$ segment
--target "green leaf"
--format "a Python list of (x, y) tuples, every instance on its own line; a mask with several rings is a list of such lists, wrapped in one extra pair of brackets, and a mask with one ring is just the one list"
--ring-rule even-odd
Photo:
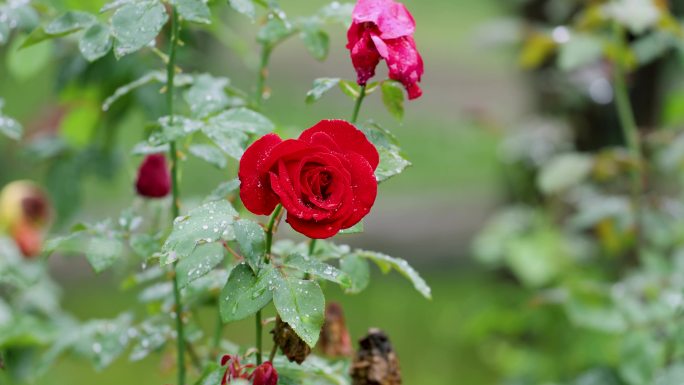
[(380, 182), (384, 181), (403, 172), (408, 167), (412, 164), (402, 156), (396, 140), (389, 131), (382, 128), (376, 124), (372, 123), (359, 127), (366, 135), (366, 136), (377, 148), (380, 158), (380, 163), (375, 172), (376, 179)]
[(404, 92), (401, 83), (391, 80), (386, 80), (381, 83), (382, 99), (385, 106), (393, 117), (400, 121), (403, 120), (404, 112)]
[(171, 0), (171, 4), (175, 5), (180, 16), (184, 19), (188, 21), (205, 24), (211, 24), (211, 12), (205, 1), (201, 0)]
[(198, 144), (189, 146), (189, 152), (193, 155), (221, 169), (225, 168), (227, 165), (227, 161), (223, 152), (214, 146), (206, 144)]
[(153, 0), (139, 2), (126, 4), (117, 10), (111, 19), (112, 33), (115, 39), (114, 46), (114, 51), (117, 58), (121, 57), (139, 50), (155, 40), (168, 18), (165, 8), (160, 2)]
[(579, 35), (573, 36), (570, 41), (564, 44), (560, 45), (559, 49), (558, 64), (561, 69), (567, 71), (573, 70), (588, 64), (594, 63), (602, 57), (603, 53), (603, 43), (599, 38), (589, 35)]
[(548, 195), (562, 192), (579, 184), (589, 177), (591, 171), (593, 166), (593, 158), (588, 155), (576, 153), (568, 153), (556, 156), (546, 163), (542, 168), (537, 181), (538, 187), (543, 193)]
[(274, 304), (278, 313), (283, 321), (289, 324), (298, 336), (313, 348), (317, 343), (324, 320), (325, 299), (322, 291), (317, 282), (306, 280), (301, 280), (291, 277), (283, 277), (277, 281), (273, 298)]
[(102, 236), (96, 236), (91, 238), (86, 239), (86, 244), (83, 251), (85, 254), (87, 259), (95, 271), (95, 272), (100, 273), (113, 265), (122, 255), (124, 251), (123, 245), (119, 240)]
[(185, 92), (184, 97), (190, 108), (194, 116), (200, 118), (204, 118), (225, 109), (229, 104), (229, 99), (225, 92), (225, 88), (229, 85), (230, 81), (226, 78), (217, 78), (207, 74), (202, 74), (195, 77), (194, 84)]
[(221, 317), (224, 323), (240, 320), (248, 317), (265, 307), (272, 300), (272, 295), (271, 288), (278, 276), (272, 265), (267, 265), (259, 272), (258, 277), (246, 263), (241, 263), (234, 268), (231, 272), (227, 282), (221, 293), (219, 306)]
[(361, 89), (359, 85), (355, 82), (348, 80), (340, 80), (339, 83), (340, 89), (347, 95), (354, 100), (358, 99), (360, 95), (360, 91)]
[(173, 329), (170, 325), (162, 323), (157, 319), (162, 317), (156, 317), (155, 322), (151, 320), (146, 321), (137, 328), (133, 330), (137, 330), (136, 337), (137, 341), (133, 346), (129, 358), (133, 362), (140, 361), (159, 349), (168, 341), (173, 339)]
[(283, 20), (277, 17), (272, 17), (259, 31), (257, 35), (257, 41), (261, 44), (272, 47), (289, 37), (295, 32), (290, 23)]
[[(116, 89), (114, 93), (104, 101), (102, 107), (103, 111), (107, 111), (114, 102), (138, 88), (153, 82), (164, 84), (166, 84), (166, 73), (162, 71), (152, 71), (135, 80), (134, 81)], [(192, 84), (194, 80), (192, 76), (181, 74), (177, 74), (174, 79), (174, 84), (177, 88), (185, 85)]]
[(136, 1), (137, 0), (112, 0), (100, 8), (99, 12), (102, 13), (108, 12), (108, 11), (122, 7), (124, 5), (132, 3)]
[(283, 262), (284, 266), (295, 269), (310, 275), (315, 278), (327, 280), (338, 284), (344, 288), (347, 289), (352, 286), (352, 280), (345, 272), (338, 269), (315, 258), (296, 253), (286, 257)]
[(386, 148), (381, 147), (377, 149), (380, 156), (380, 163), (375, 172), (376, 178), (378, 182), (382, 182), (390, 178), (399, 174), (412, 164), (398, 153), (398, 152), (390, 150)]
[(240, 182), (238, 178), (231, 180), (222, 183), (216, 188), (212, 192), (206, 199), (206, 201), (211, 201), (222, 200), (227, 199), (229, 195), (233, 192), (238, 189), (240, 185)]
[(232, 8), (238, 12), (249, 17), (250, 19), (255, 20), (256, 16), (256, 8), (254, 2), (251, 0), (229, 0), (229, 3)]
[(92, 62), (106, 55), (111, 50), (113, 43), (110, 28), (106, 24), (100, 23), (96, 23), (87, 29), (79, 41), (79, 49), (82, 54), (87, 60)]
[(340, 259), (340, 269), (346, 273), (351, 278), (351, 286), (346, 291), (353, 294), (359, 293), (364, 290), (370, 282), (370, 268), (367, 260), (351, 253)]
[(304, 25), (300, 33), (300, 36), (307, 50), (316, 60), (323, 61), (327, 58), (329, 50), (329, 37), (326, 32), (315, 26)]
[(85, 148), (91, 141), (96, 130), (100, 117), (100, 111), (96, 104), (84, 102), (80, 106), (69, 111), (64, 117), (59, 124), (60, 137), (62, 137), (66, 143), (75, 148)]
[(221, 239), (226, 240), (232, 240), (234, 237), (231, 226), (237, 213), (228, 201), (213, 201), (192, 210), (185, 216), (178, 217), (174, 222), (173, 230), (164, 244), (162, 250), (164, 255), (160, 264), (169, 264), (181, 258), (188, 257), (198, 245), (205, 243), (210, 243), (215, 242)]
[(321, 99), (324, 94), (333, 88), (339, 85), (341, 79), (337, 78), (319, 78), (314, 80), (313, 84), (313, 88), (307, 92), (306, 97), (306, 103), (311, 104)]
[(185, 117), (176, 115), (172, 122), (169, 116), (160, 117), (158, 121), (161, 128), (161, 130), (150, 135), (149, 142), (154, 145), (160, 145), (173, 142), (190, 136), (199, 131), (204, 125), (204, 123), (200, 121)]
[(416, 290), (418, 290), (426, 299), (431, 299), (431, 289), (422, 278), (415, 269), (414, 269), (403, 259), (391, 257), (381, 253), (368, 251), (356, 251), (355, 253), (357, 256), (369, 259), (376, 263), (383, 273), (387, 273), (392, 270), (396, 270), (412, 282)]
[(20, 140), (23, 134), (23, 129), (20, 123), (14, 119), (9, 117), (2, 114), (2, 101), (0, 98), (0, 132), (9, 138), (15, 140)]
[(22, 81), (32, 78), (41, 72), (50, 62), (53, 56), (53, 44), (48, 44), (36, 45), (24, 48), (23, 44), (20, 48), (21, 39), (14, 39), (7, 50), (7, 68), (11, 75)]
[(234, 223), (235, 236), (243, 256), (251, 268), (256, 272), (260, 269), (266, 254), (266, 235), (262, 227), (256, 222), (245, 219), (241, 219)]
[(178, 285), (182, 288), (186, 286), (191, 282), (207, 274), (224, 260), (224, 248), (222, 244), (216, 242), (214, 243), (208, 243), (197, 246), (191, 254), (186, 258), (180, 260), (176, 267), (176, 272), (178, 279)]
[(88, 28), (96, 22), (95, 16), (89, 13), (80, 11), (68, 11), (47, 25), (44, 29), (48, 35), (62, 35), (72, 33), (82, 29)]
[(249, 140), (249, 134), (260, 136), (272, 131), (275, 128), (272, 122), (262, 115), (246, 108), (235, 108), (210, 118), (202, 129), (204, 133), (208, 137), (228, 155), (239, 161)]

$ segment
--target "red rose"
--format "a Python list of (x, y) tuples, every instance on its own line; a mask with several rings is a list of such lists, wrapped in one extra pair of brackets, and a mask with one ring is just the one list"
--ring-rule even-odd
[(421, 80), (424, 71), (422, 58), (417, 50), (413, 36), (415, 29), (415, 22), (412, 16), (405, 6), (392, 0), (359, 0), (353, 11), (353, 21), (348, 31), (348, 42), (347, 47), (350, 51), (353, 64), (357, 72), (357, 80), (359, 85), (365, 85), (369, 79), (375, 75), (375, 70), (381, 58), (386, 60), (389, 70), (389, 77), (402, 83), (408, 92), (409, 99), (415, 99), (421, 96), (422, 92), (417, 83)]
[(270, 362), (266, 361), (255, 369), (251, 376), (250, 376), (253, 380), (253, 385), (277, 385), (278, 381), (278, 376), (277, 372)]
[(298, 139), (283, 140), (275, 134), (269, 134), (259, 139), (248, 148), (240, 161), (239, 178), (241, 182), (240, 195), (245, 207), (255, 214), (270, 215), (279, 203), (287, 210), (287, 222), (297, 231), (311, 238), (328, 238), (358, 223), (370, 211), (377, 194), (377, 182), (373, 174), (379, 163), (378, 152), (361, 131), (346, 121), (338, 120), (324, 120), (302, 133)]
[(136, 188), (139, 195), (149, 198), (162, 198), (168, 195), (171, 189), (171, 178), (164, 154), (153, 154), (146, 157), (140, 167), (136, 184)]

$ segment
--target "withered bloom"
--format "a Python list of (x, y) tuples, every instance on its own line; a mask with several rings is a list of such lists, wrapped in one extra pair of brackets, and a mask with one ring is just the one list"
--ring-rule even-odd
[(350, 337), (346, 324), (342, 307), (337, 303), (333, 302), (326, 305), (325, 316), (325, 321), (321, 333), (319, 345), (323, 354), (332, 357), (348, 357), (352, 355), (352, 349)]
[(25, 257), (32, 257), (37, 255), (42, 251), (43, 235), (51, 219), (52, 211), (51, 206), (46, 194), (41, 187), (30, 181), (15, 181), (4, 187), (0, 193), (0, 232), (4, 232), (12, 237)]
[(277, 317), (274, 329), (272, 331), (274, 342), (281, 350), (283, 354), (287, 357), (290, 362), (294, 362), (301, 364), (311, 352), (311, 348), (301, 339), (287, 323), (282, 321), (280, 317)]
[(360, 340), (360, 348), (351, 367), (352, 385), (398, 385), (402, 384), (400, 369), (398, 359), (386, 334), (378, 329), (370, 329), (366, 337)]

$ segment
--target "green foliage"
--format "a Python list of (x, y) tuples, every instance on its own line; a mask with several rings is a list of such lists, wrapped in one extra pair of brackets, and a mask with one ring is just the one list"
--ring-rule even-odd
[(283, 321), (289, 324), (292, 328), (309, 346), (314, 347), (319, 337), (321, 328), (324, 321), (325, 298), (320, 287), (315, 281), (303, 280), (293, 277), (280, 276), (274, 283), (275, 289), (273, 293), (273, 301), (277, 311)]
[(403, 120), (404, 112), (404, 95), (403, 86), (397, 81), (388, 80), (381, 83), (382, 97), (382, 101), (387, 109), (393, 117), (400, 121)]
[(235, 236), (243, 256), (248, 264), (256, 274), (260, 269), (266, 253), (266, 235), (260, 225), (252, 221), (244, 219), (241, 219), (234, 224)]
[(2, 109), (4, 105), (4, 100), (0, 99), (0, 132), (11, 139), (15, 140), (19, 140), (21, 138), (23, 131), (21, 124), (13, 118), (6, 116), (2, 114)]
[(154, 40), (168, 20), (168, 16), (163, 5), (158, 0), (147, 0), (145, 1), (126, 4), (116, 10), (111, 19), (112, 33), (114, 40), (114, 53), (119, 58), (137, 51), (149, 44)]
[(248, 264), (243, 263), (238, 265), (232, 270), (220, 297), (220, 308), (221, 316), (224, 322), (231, 322), (249, 317), (270, 303), (272, 298), (272, 288), (277, 275), (275, 269), (271, 266), (267, 266), (255, 274)]

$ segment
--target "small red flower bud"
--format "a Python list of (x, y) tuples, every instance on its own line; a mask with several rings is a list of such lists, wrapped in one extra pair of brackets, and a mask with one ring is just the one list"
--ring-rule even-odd
[(168, 195), (171, 189), (171, 179), (164, 154), (153, 154), (146, 157), (142, 163), (139, 169), (136, 187), (138, 194), (144, 197), (151, 198), (162, 198)]
[(277, 385), (278, 381), (278, 374), (276, 370), (268, 360), (255, 369), (251, 376), (253, 380), (253, 385)]

